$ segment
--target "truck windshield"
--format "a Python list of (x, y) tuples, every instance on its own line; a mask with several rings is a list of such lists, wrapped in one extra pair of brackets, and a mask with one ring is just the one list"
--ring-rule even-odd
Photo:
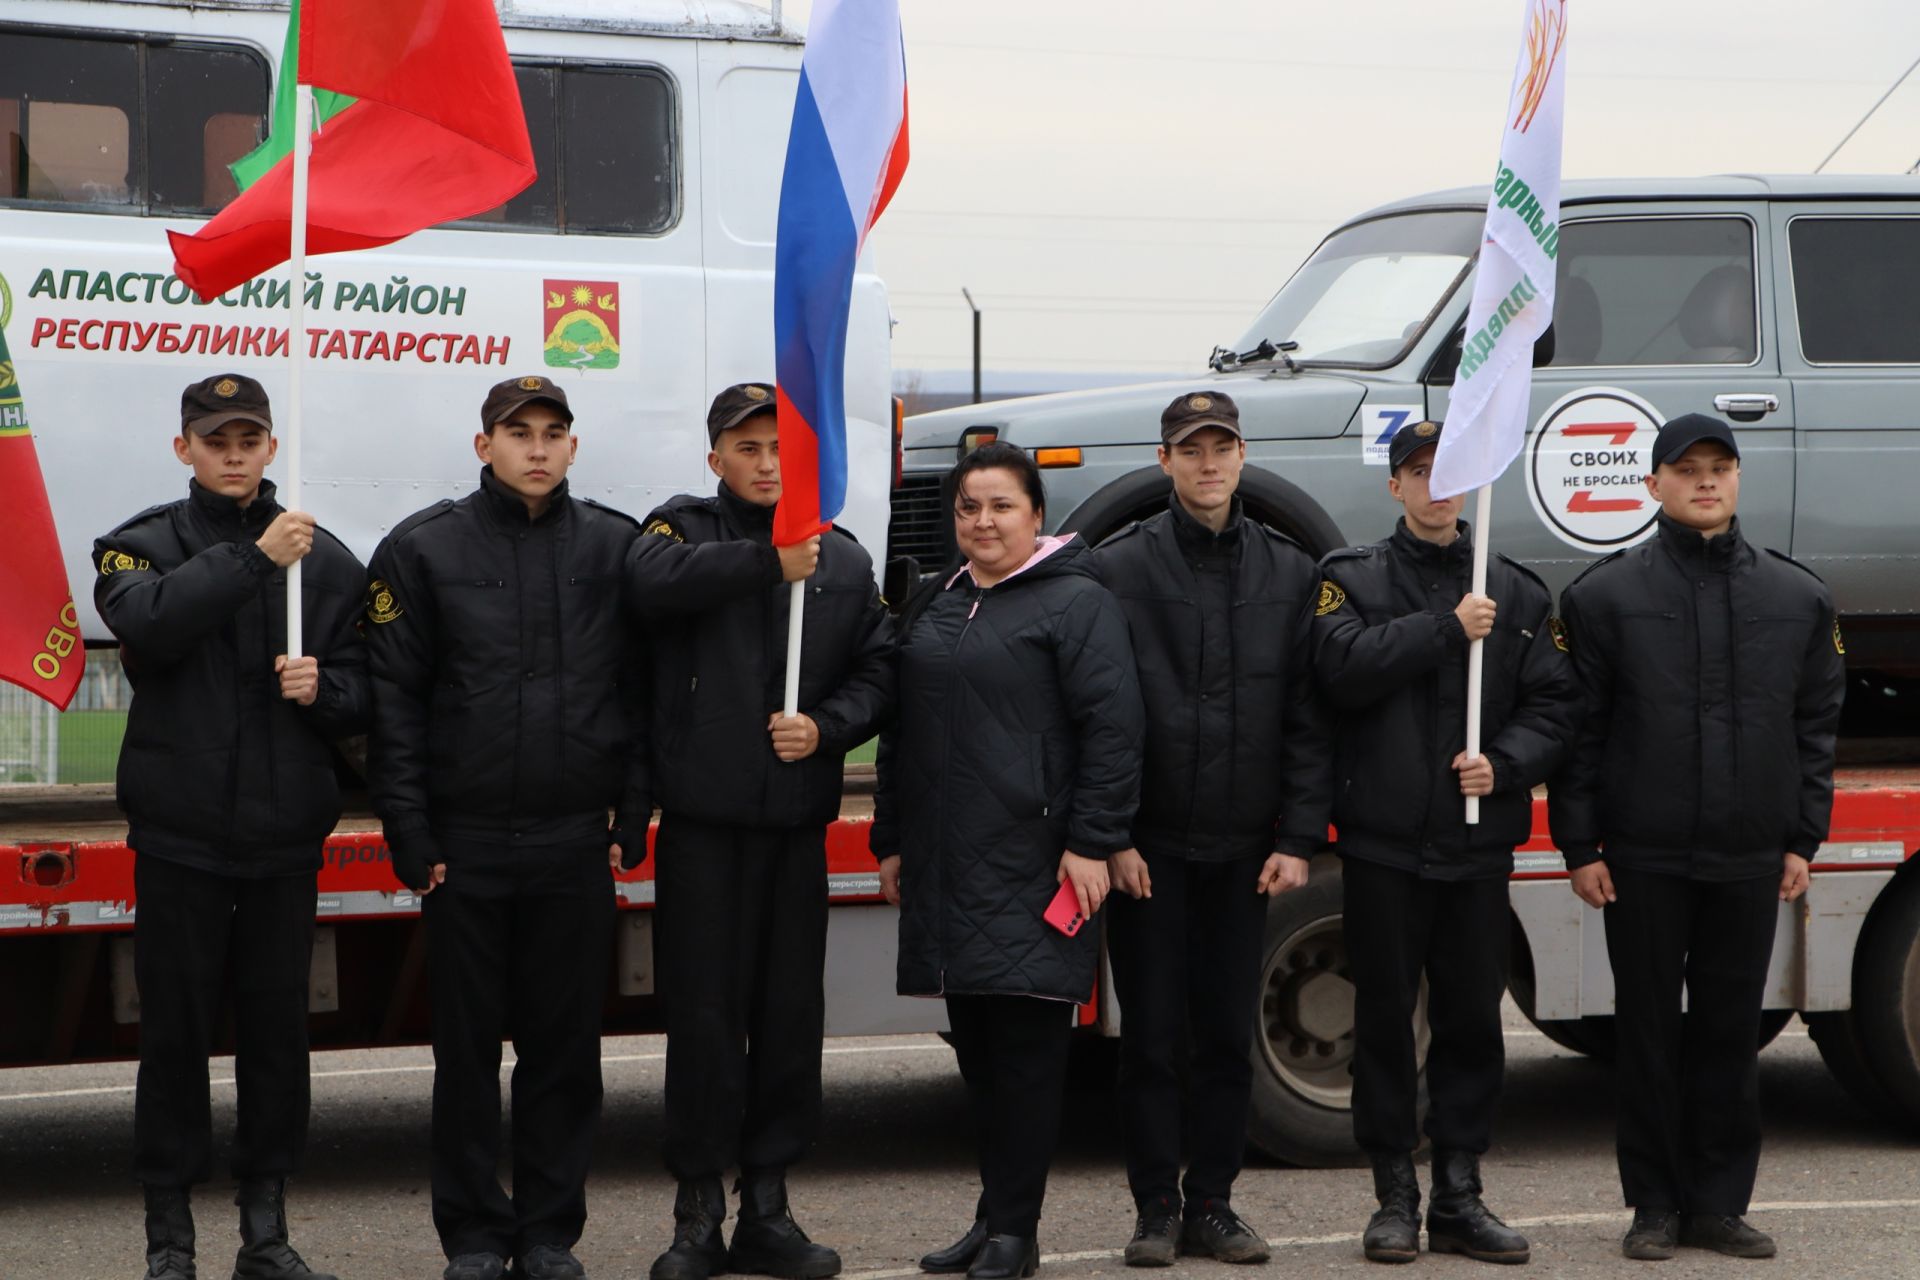
[(1396, 362), (1418, 336), (1477, 250), (1485, 215), (1477, 211), (1447, 211), (1388, 216), (1347, 228), (1329, 237), (1281, 289), (1239, 343), (1238, 350), (1252, 349), (1263, 340), (1297, 342), (1296, 362), (1383, 366)]

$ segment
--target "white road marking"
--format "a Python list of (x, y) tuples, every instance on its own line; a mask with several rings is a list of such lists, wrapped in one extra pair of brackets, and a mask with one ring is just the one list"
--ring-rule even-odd
[[(1773, 1213), (1920, 1209), (1920, 1199), (1890, 1199), (1884, 1200), (1762, 1202), (1751, 1205), (1751, 1214)], [(1623, 1227), (1631, 1218), (1627, 1210), (1602, 1213), (1569, 1213), (1505, 1219), (1515, 1229), (1616, 1224)], [(1359, 1248), (1359, 1231), (1325, 1235), (1269, 1238), (1267, 1244), (1275, 1250), (1345, 1244)], [(1041, 1255), (1042, 1265), (1116, 1260), (1123, 1256), (1122, 1249), (1105, 1249)], [(903, 1280), (923, 1274), (916, 1267), (874, 1270), (843, 1274), (838, 1280)]]

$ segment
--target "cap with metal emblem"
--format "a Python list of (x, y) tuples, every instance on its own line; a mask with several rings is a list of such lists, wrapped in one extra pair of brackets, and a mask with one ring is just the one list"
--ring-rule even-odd
[(543, 401), (553, 406), (570, 425), (574, 420), (565, 391), (550, 379), (542, 376), (530, 375), (502, 380), (489, 390), (481, 408), (482, 427), (484, 431), (495, 426), (529, 403)]
[(1429, 420), (1406, 424), (1394, 435), (1389, 444), (1388, 457), (1390, 471), (1397, 471), (1416, 451), (1439, 442), (1443, 427), (1441, 423)]
[(1740, 452), (1732, 427), (1721, 419), (1698, 413), (1689, 413), (1672, 419), (1660, 428), (1653, 447), (1650, 470), (1664, 464), (1675, 462), (1693, 445), (1704, 440), (1711, 440), (1722, 444), (1738, 461)]
[(1198, 431), (1207, 428), (1217, 428), (1228, 432), (1236, 438), (1243, 438), (1236, 404), (1227, 394), (1218, 392), (1190, 392), (1177, 397), (1164, 410), (1161, 419), (1162, 444), (1170, 446), (1181, 443)]
[(756, 413), (774, 411), (776, 407), (776, 387), (771, 383), (741, 383), (726, 388), (712, 402), (707, 419), (710, 443), (717, 443), (721, 433), (738, 425)]
[(266, 392), (259, 382), (245, 375), (227, 373), (215, 375), (187, 387), (182, 393), (181, 408), (182, 431), (190, 429), (197, 435), (206, 436), (229, 422), (249, 422), (270, 431), (273, 427), (270, 405)]

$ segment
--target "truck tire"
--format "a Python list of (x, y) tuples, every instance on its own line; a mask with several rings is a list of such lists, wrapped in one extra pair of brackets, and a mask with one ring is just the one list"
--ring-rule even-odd
[(1852, 1009), (1802, 1015), (1823, 1061), (1842, 1088), (1868, 1115), (1877, 1118), (1896, 1116), (1899, 1109), (1893, 1097), (1874, 1074)]
[[(1293, 483), (1261, 467), (1249, 465), (1243, 471), (1239, 493), (1248, 516), (1288, 535), (1315, 557), (1346, 544), (1336, 524), (1310, 495)], [(1092, 546), (1130, 522), (1148, 517), (1166, 508), (1171, 480), (1156, 468), (1139, 470), (1108, 485), (1070, 513), (1059, 529), (1077, 532)]]
[[(1891, 1099), (1893, 1110), (1880, 1113), (1885, 1118), (1908, 1128), (1920, 1126), (1920, 880), (1904, 876), (1895, 881), (1872, 912), (1855, 957), (1852, 1022), (1871, 1074)], [(1836, 1042), (1836, 1053), (1846, 1047)]]
[[(1353, 1137), (1351, 1109), (1353, 1034), (1352, 987), (1344, 940), (1342, 878), (1337, 872), (1316, 876), (1307, 886), (1279, 896), (1269, 907), (1252, 1058), (1251, 1144), (1269, 1156), (1303, 1167), (1356, 1167), (1366, 1162)], [(1416, 1013), (1416, 1050), (1423, 1065), (1427, 1041), (1424, 989)], [(1418, 1110), (1423, 1117), (1426, 1106), (1423, 1070)]]

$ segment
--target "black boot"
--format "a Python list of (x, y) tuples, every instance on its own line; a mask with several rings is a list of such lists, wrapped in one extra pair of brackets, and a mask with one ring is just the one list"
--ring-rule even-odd
[(1374, 1185), (1379, 1208), (1370, 1218), (1363, 1236), (1363, 1250), (1367, 1260), (1384, 1263), (1414, 1262), (1418, 1258), (1420, 1222), (1419, 1209), (1420, 1195), (1416, 1172), (1410, 1155), (1377, 1157), (1373, 1161)]
[(953, 1274), (964, 1273), (969, 1269), (988, 1236), (985, 1218), (983, 1216), (976, 1219), (963, 1236), (951, 1246), (923, 1255), (919, 1261), (920, 1270), (930, 1274)]
[(719, 1177), (680, 1181), (674, 1207), (675, 1229), (671, 1246), (655, 1260), (650, 1269), (651, 1280), (701, 1280), (725, 1274), (730, 1266), (723, 1230), (726, 1208), (724, 1192)]
[(194, 1227), (191, 1214), (189, 1189), (144, 1185), (147, 1280), (196, 1280)]
[(970, 1280), (1022, 1280), (1033, 1275), (1037, 1269), (1039, 1254), (1037, 1239), (994, 1234), (988, 1236), (967, 1273)]
[(838, 1253), (829, 1248), (812, 1242), (794, 1220), (789, 1209), (783, 1171), (743, 1172), (735, 1187), (741, 1198), (740, 1210), (731, 1244), (732, 1267), (738, 1272), (768, 1275), (788, 1280), (819, 1280), (839, 1274), (842, 1264)]
[(285, 1213), (285, 1179), (243, 1179), (234, 1202), (240, 1209), (240, 1230), (243, 1244), (236, 1257), (233, 1280), (337, 1280), (334, 1276), (313, 1271), (289, 1245)]
[(1529, 1261), (1530, 1250), (1527, 1238), (1507, 1226), (1482, 1203), (1478, 1156), (1469, 1151), (1436, 1149), (1433, 1156), (1433, 1194), (1427, 1216), (1428, 1248), (1433, 1253), (1456, 1253), (1485, 1262), (1520, 1264)]

